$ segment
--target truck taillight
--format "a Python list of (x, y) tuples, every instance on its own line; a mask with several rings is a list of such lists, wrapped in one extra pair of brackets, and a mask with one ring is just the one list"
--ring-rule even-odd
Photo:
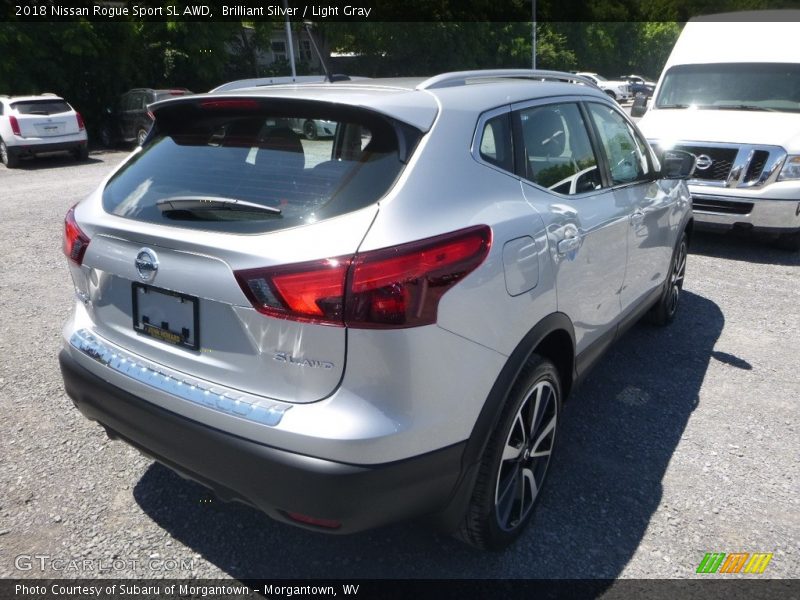
[(64, 233), (62, 249), (67, 258), (71, 260), (80, 266), (82, 262), (85, 252), (90, 242), (89, 238), (79, 227), (74, 216), (74, 206), (68, 210), (65, 218)]
[(491, 229), (487, 226), (477, 226), (455, 232), (393, 247), (360, 253), (352, 257), (342, 257), (275, 267), (241, 270), (234, 273), (242, 290), (256, 309), (267, 315), (294, 320), (358, 328), (407, 328), (435, 323), (439, 301), (446, 292), (483, 262), (491, 247)]

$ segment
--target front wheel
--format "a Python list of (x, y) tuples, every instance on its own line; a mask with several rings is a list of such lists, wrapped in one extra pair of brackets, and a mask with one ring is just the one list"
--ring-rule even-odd
[(684, 281), (688, 250), (688, 241), (685, 231), (681, 236), (678, 244), (674, 250), (669, 273), (664, 290), (658, 302), (651, 310), (649, 314), (651, 322), (657, 325), (666, 325), (674, 319), (679, 303)]
[(531, 518), (545, 480), (554, 444), (562, 400), (562, 388), (559, 373), (551, 361), (534, 354), (523, 370), (511, 391), (496, 428), (491, 436), (480, 465), (478, 476), (467, 513), (456, 536), (479, 549), (501, 550), (511, 544), (521, 533)]
[(146, 139), (148, 132), (144, 129), (143, 128), (138, 130), (136, 138), (137, 144), (138, 146), (142, 146), (144, 143)]
[(605, 92), (611, 99), (616, 100), (617, 100), (617, 95), (611, 90), (605, 90)]

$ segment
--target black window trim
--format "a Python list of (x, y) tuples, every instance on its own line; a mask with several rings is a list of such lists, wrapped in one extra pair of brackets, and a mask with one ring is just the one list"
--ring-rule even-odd
[[(481, 164), (507, 175), (517, 177), (516, 173), (508, 170), (483, 158), (480, 151), (484, 131), (487, 122), (499, 116), (508, 115), (510, 120), (511, 109), (511, 105), (504, 105), (484, 112), (480, 115), (473, 135), (470, 152), (474, 160)], [(511, 161), (512, 165), (516, 165), (516, 145), (513, 133), (513, 124), (512, 122), (511, 135)]]

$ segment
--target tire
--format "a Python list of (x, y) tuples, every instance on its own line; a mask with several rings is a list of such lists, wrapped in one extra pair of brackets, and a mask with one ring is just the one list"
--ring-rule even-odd
[(605, 90), (605, 93), (612, 99), (616, 101), (617, 99), (616, 93), (611, 90)]
[(73, 151), (73, 155), (78, 162), (84, 162), (88, 160), (89, 154), (88, 150), (88, 146), (81, 146)]
[(688, 236), (683, 232), (671, 259), (669, 272), (662, 295), (649, 313), (649, 319), (651, 323), (662, 326), (671, 323), (677, 311), (684, 280), (688, 249)]
[(790, 251), (800, 251), (800, 231), (788, 234), (783, 234), (778, 238), (777, 242), (777, 246), (782, 249)]
[(105, 148), (112, 148), (114, 144), (114, 141), (110, 127), (106, 126), (101, 129), (99, 133), (99, 137), (101, 145)]
[(148, 133), (146, 129), (140, 128), (137, 132), (136, 140), (136, 144), (137, 146), (141, 146), (143, 145)]
[(4, 141), (0, 141), (0, 160), (6, 167), (10, 169), (17, 168), (19, 165), (19, 157), (9, 152), (9, 151)]
[(303, 132), (305, 137), (309, 140), (316, 140), (318, 136), (316, 125), (313, 120), (306, 120), (303, 125)]
[(562, 387), (558, 371), (549, 360), (534, 354), (523, 369), (511, 390), (497, 425), (490, 438), (481, 461), (477, 479), (465, 518), (455, 535), (464, 542), (484, 550), (502, 550), (518, 538), (533, 515), (546, 475), (554, 445), (562, 400)]

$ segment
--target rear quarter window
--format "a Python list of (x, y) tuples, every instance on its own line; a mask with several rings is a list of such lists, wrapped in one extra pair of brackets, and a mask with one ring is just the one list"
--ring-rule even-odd
[[(241, 233), (258, 233), (311, 223), (362, 208), (380, 199), (390, 188), (403, 168), (401, 148), (413, 148), (421, 135), (418, 131), (367, 111), (327, 109), (314, 113), (294, 111), (285, 104), (278, 111), (203, 110), (197, 105), (171, 108), (164, 117), (157, 115), (153, 139), (110, 180), (103, 192), (103, 205), (106, 212), (128, 218), (186, 228)], [(310, 119), (323, 120), (333, 125), (334, 135), (311, 140), (303, 137), (295, 124)], [(259, 205), (252, 210), (243, 208), (249, 204)], [(239, 207), (233, 205), (232, 200), (243, 202)]]

